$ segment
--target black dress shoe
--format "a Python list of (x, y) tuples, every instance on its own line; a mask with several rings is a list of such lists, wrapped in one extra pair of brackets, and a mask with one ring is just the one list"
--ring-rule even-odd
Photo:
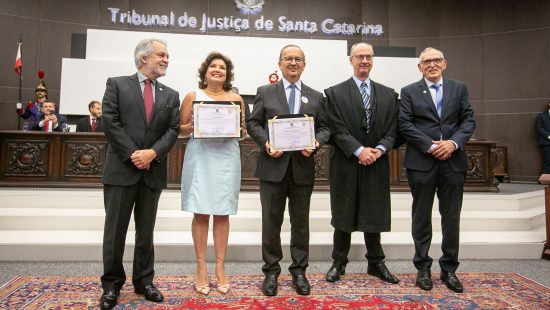
[(447, 287), (453, 291), (458, 293), (462, 293), (464, 291), (462, 283), (459, 280), (454, 272), (444, 272), (442, 271), (440, 275), (440, 279), (445, 283)]
[(309, 295), (310, 293), (310, 285), (305, 275), (292, 275), (292, 285), (295, 289), (298, 294), (301, 295)]
[(263, 282), (262, 289), (263, 294), (267, 296), (273, 296), (277, 295), (278, 282), (278, 276), (274, 274), (270, 274), (265, 276), (265, 278)]
[(115, 307), (117, 303), (117, 299), (119, 295), (119, 291), (117, 290), (107, 290), (106, 292), (105, 290), (101, 296), (99, 304), (101, 310), (102, 309), (111, 309)]
[(390, 272), (383, 261), (382, 261), (375, 264), (368, 264), (367, 272), (368, 274), (379, 278), (386, 282), (390, 283), (395, 284), (399, 282), (399, 279), (397, 278), (392, 274)]
[(429, 268), (423, 268), (418, 271), (416, 279), (416, 286), (417, 286), (424, 290), (431, 290), (433, 287), (433, 283), (431, 277), (431, 272)]
[(141, 288), (135, 287), (135, 293), (137, 294), (144, 295), (145, 299), (149, 301), (156, 302), (161, 302), (165, 299), (164, 298), (161, 292), (152, 284), (149, 284)]
[(345, 274), (345, 266), (346, 265), (334, 263), (326, 274), (326, 281), (331, 282), (335, 282), (340, 280), (340, 276)]

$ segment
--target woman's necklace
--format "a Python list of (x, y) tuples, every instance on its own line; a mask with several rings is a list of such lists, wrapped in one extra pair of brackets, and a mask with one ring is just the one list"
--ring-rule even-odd
[(218, 96), (222, 96), (226, 93), (223, 90), (219, 92), (212, 92), (206, 89), (203, 90), (208, 94), (208, 95), (216, 97)]

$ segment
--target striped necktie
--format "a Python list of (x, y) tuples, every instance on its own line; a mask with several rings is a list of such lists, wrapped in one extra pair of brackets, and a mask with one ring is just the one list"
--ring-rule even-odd
[(367, 132), (368, 134), (370, 127), (372, 111), (371, 108), (370, 97), (367, 91), (367, 83), (363, 82), (360, 84), (361, 92), (361, 96), (362, 98), (366, 116)]

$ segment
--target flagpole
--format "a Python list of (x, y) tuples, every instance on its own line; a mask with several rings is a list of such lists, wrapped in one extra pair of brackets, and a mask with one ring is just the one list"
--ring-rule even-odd
[[(19, 102), (22, 103), (22, 88), (23, 70), (23, 66), (21, 66), (20, 72), (19, 87)], [(22, 45), (22, 33), (20, 33), (20, 40), (19, 44), (21, 48), (21, 57), (22, 59), (23, 50)]]
[[(22, 89), (23, 71), (23, 67), (22, 65), (20, 69), (19, 80), (19, 95), (18, 102), (22, 104), (23, 106), (22, 97)], [(20, 33), (20, 40), (18, 44), (21, 52), (21, 57), (22, 59), (23, 52), (22, 45), (22, 33)], [(18, 116), (18, 129), (22, 128), (21, 127), (21, 117)]]

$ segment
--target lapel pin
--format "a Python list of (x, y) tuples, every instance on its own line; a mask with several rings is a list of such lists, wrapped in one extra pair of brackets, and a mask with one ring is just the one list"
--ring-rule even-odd
[(423, 93), (426, 94), (428, 92), (425, 90), (423, 90)]
[(308, 98), (306, 96), (302, 96), (301, 99), (304, 104), (307, 104), (308, 102)]
[(160, 87), (159, 90), (160, 91), (162, 91), (164, 89)]

